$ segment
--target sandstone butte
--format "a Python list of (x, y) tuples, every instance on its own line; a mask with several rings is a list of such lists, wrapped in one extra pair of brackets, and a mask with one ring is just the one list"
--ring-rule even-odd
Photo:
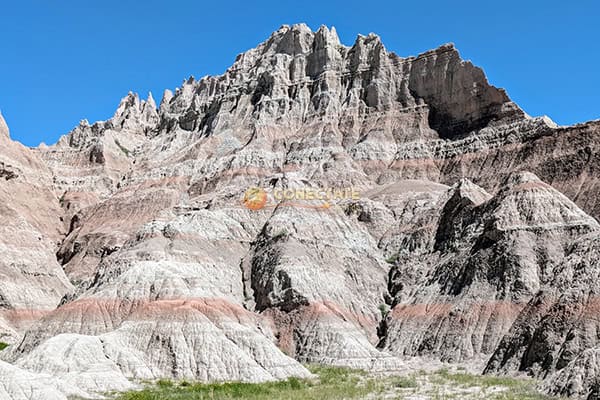
[[(257, 47), (239, 55), (224, 75), (185, 80), (174, 92), (166, 90), (159, 104), (129, 92), (111, 119), (91, 124), (84, 120), (55, 144), (31, 149), (11, 140), (6, 123), (0, 117), (0, 341), (11, 345), (0, 353), (0, 400), (96, 398), (102, 393), (135, 389), (143, 381), (161, 379), (262, 382), (310, 375), (303, 363), (338, 365), (381, 371), (401, 371), (411, 358), (478, 365), (485, 374), (525, 374), (540, 379), (543, 393), (591, 400), (600, 394), (600, 183), (600, 121), (562, 127), (545, 117), (529, 117), (504, 91), (489, 84), (482, 70), (462, 58), (451, 43), (408, 59), (387, 50), (377, 35), (358, 36), (351, 47), (341, 44), (334, 28), (322, 27), (316, 32), (301, 24), (282, 27)], [(337, 199), (325, 208), (293, 206), (281, 200), (254, 211), (241, 204), (249, 186), (265, 190), (347, 188), (360, 191), (360, 198)]]

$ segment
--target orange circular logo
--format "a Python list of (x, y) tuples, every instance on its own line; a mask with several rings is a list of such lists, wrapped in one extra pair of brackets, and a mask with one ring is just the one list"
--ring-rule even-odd
[(252, 188), (247, 189), (244, 195), (243, 202), (245, 206), (249, 209), (254, 211), (259, 210), (263, 208), (267, 202), (267, 193), (263, 189), (255, 187), (250, 187)]

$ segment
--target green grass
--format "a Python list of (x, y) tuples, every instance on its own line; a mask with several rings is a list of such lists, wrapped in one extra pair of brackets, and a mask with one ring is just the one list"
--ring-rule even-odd
[(0, 343), (0, 351), (4, 350), (5, 348), (9, 346), (7, 343), (1, 342)]
[(393, 254), (386, 258), (386, 262), (390, 264), (395, 264), (398, 260), (400, 256), (399, 253), (395, 253), (397, 254)]
[(262, 399), (285, 400), (357, 399), (375, 391), (375, 382), (364, 378), (364, 372), (342, 368), (317, 366), (312, 366), (308, 368), (319, 377), (315, 380), (292, 378), (284, 381), (256, 384), (238, 382), (215, 384), (205, 384), (160, 380), (154, 385), (143, 390), (119, 395), (116, 399), (121, 400), (226, 400), (233, 399), (256, 400)]
[(388, 379), (390, 383), (393, 388), (399, 388), (403, 389), (414, 388), (418, 388), (419, 384), (414, 376), (403, 376), (399, 377), (395, 377), (389, 378)]
[(379, 310), (382, 318), (385, 318), (389, 312), (390, 310), (390, 306), (386, 304), (380, 304), (379, 306)]
[[(464, 399), (511, 400), (548, 400), (553, 399), (539, 394), (535, 391), (534, 381), (502, 377), (471, 375), (463, 371), (451, 372), (445, 369), (435, 372), (416, 371), (408, 376), (375, 377), (364, 371), (336, 367), (320, 366), (307, 366), (314, 375), (316, 379), (305, 379), (291, 378), (285, 381), (256, 384), (235, 382), (229, 383), (204, 384), (185, 381), (178, 382), (167, 380), (160, 380), (142, 390), (116, 395), (115, 400), (301, 400), (333, 400), (370, 398), (374, 400), (383, 398), (401, 400), (412, 394), (417, 394), (421, 397), (436, 400)], [(479, 388), (474, 392), (471, 388)]]
[[(446, 369), (438, 370), (432, 379), (437, 385), (448, 384), (451, 386), (457, 386), (467, 388), (477, 387), (482, 388), (483, 396), (482, 398), (492, 400), (548, 400), (557, 399), (554, 397), (546, 396), (536, 391), (534, 381), (526, 379), (519, 379), (508, 377), (484, 375), (477, 375), (461, 372), (450, 372)], [(498, 392), (489, 392), (491, 388), (502, 388), (505, 390)]]

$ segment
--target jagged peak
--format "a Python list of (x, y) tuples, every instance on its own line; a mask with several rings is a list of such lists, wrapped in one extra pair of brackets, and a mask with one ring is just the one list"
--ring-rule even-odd
[(325, 48), (331, 46), (340, 46), (341, 44), (336, 29), (332, 26), (330, 30), (326, 25), (321, 25), (317, 32), (315, 32), (314, 37), (314, 43), (313, 48), (316, 50)]
[(167, 89), (165, 89), (160, 103), (160, 109), (163, 109), (165, 105), (166, 105), (170, 102), (173, 97), (173, 93), (171, 90)]
[(139, 105), (139, 98), (138, 94), (131, 91), (130, 90), (126, 96), (122, 98), (116, 111), (114, 115), (117, 116), (123, 114), (124, 111), (130, 107)]
[(287, 25), (285, 24), (280, 27), (278, 31), (291, 31), (308, 33), (312, 33), (312, 31), (310, 27), (305, 23), (295, 23), (297, 24)]
[(141, 100), (138, 94), (131, 91), (129, 91), (127, 95), (122, 98), (117, 109), (114, 114), (113, 118), (118, 118), (126, 114), (129, 110), (134, 109), (137, 111), (143, 111), (147, 112), (156, 111), (157, 108), (156, 103), (151, 92), (149, 92), (146, 100)]
[(151, 92), (149, 92), (148, 95), (146, 102), (146, 105), (150, 107), (152, 108), (150, 109), (155, 109), (157, 108), (156, 103), (153, 97)]
[(383, 48), (385, 48), (379, 35), (371, 32), (368, 35), (358, 34), (351, 48), (353, 49), (358, 47), (371, 46), (375, 47), (379, 45)]
[[(385, 48), (379, 36), (373, 33), (359, 35), (351, 48), (341, 44), (335, 27), (323, 25), (313, 32), (306, 24), (282, 25), (263, 43), (239, 55), (234, 63), (223, 75), (196, 80), (192, 74), (174, 93), (166, 90), (160, 104), (161, 116), (172, 120), (167, 124), (158, 123), (153, 125), (174, 129), (178, 126), (177, 115), (193, 110), (198, 111), (185, 117), (199, 119), (208, 107), (234, 86), (244, 86), (253, 92), (251, 106), (259, 102), (262, 97), (287, 96), (286, 87), (305, 78), (317, 81), (325, 71), (360, 73), (364, 70), (373, 70), (373, 76), (353, 80), (350, 97), (363, 97), (347, 103), (346, 94), (337, 82), (315, 87), (327, 100), (320, 101), (320, 95), (311, 94), (315, 100), (309, 106), (316, 112), (334, 113), (339, 111), (337, 104), (359, 104), (361, 100), (366, 106), (382, 110), (398, 103), (402, 106), (424, 102), (430, 107), (429, 126), (443, 138), (451, 138), (472, 133), (493, 123), (502, 123), (520, 118), (522, 113), (503, 91), (489, 85), (482, 71), (463, 62), (451, 42), (421, 55), (439, 56), (441, 61), (432, 63), (404, 58), (415, 65), (401, 64)], [(153, 114), (157, 107), (151, 93), (146, 101), (140, 101), (138, 94), (130, 92), (121, 102), (113, 117), (114, 127), (122, 127), (125, 120), (141, 112)], [(261, 77), (269, 77), (270, 81), (261, 87)], [(376, 79), (381, 73), (391, 77), (384, 80)], [(190, 123), (190, 127), (198, 128), (202, 124)], [(455, 51), (456, 55), (445, 55), (446, 51)], [(143, 119), (155, 121), (153, 115)], [(455, 73), (457, 68), (464, 69), (462, 73)], [(399, 65), (411, 65), (407, 69)], [(134, 126), (130, 121), (124, 124)]]
[(0, 110), (0, 138), (2, 137), (9, 138), (9, 129), (7, 124)]
[(301, 35), (314, 36), (314, 33), (310, 27), (305, 23), (297, 23), (291, 25), (285, 24), (275, 31), (271, 33), (268, 39), (257, 47), (264, 45), (268, 45), (270, 43), (281, 39), (287, 35), (291, 34)]
[(313, 31), (309, 26), (304, 23), (289, 25), (283, 25), (277, 30), (271, 34), (267, 40), (259, 44), (258, 46), (238, 55), (234, 64), (230, 69), (238, 69), (252, 65), (256, 58), (270, 53), (292, 55), (305, 54), (328, 47), (332, 47), (336, 48), (342, 46), (335, 27), (328, 27), (322, 24), (317, 31)]
[(271, 37), (268, 42), (264, 45), (268, 52), (271, 48), (275, 53), (294, 55), (299, 54), (304, 54), (309, 52), (314, 41), (314, 33), (304, 23), (299, 25), (295, 25), (279, 34)]
[(154, 98), (150, 91), (146, 100), (140, 100), (139, 95), (130, 91), (120, 102), (118, 107), (113, 116), (108, 122), (106, 126), (115, 129), (126, 129), (135, 130), (146, 133), (148, 131), (155, 128), (158, 124), (160, 119)]
[(551, 128), (558, 128), (558, 124), (552, 120), (549, 116), (545, 115), (542, 116), (538, 118), (547, 126)]

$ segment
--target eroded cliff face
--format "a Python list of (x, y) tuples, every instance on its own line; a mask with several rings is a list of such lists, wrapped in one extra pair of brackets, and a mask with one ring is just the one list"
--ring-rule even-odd
[(530, 299), (546, 286), (557, 268), (561, 267), (569, 247), (576, 239), (599, 230), (600, 225), (559, 192), (529, 173), (518, 173), (506, 180), (495, 196), (491, 197), (473, 184), (461, 182), (452, 189), (450, 198), (442, 211), (434, 246), (437, 250), (428, 255), (419, 255), (419, 262), (426, 264), (428, 269), (424, 279), (417, 281), (415, 285), (403, 285), (403, 278), (410, 273), (411, 263), (406, 259), (392, 267), (392, 291), (397, 303), (386, 322), (385, 347), (396, 353), (411, 355), (433, 354), (445, 361), (458, 361), (493, 352)]
[[(256, 48), (241, 54), (223, 75), (187, 80), (173, 93), (166, 90), (158, 108), (151, 95), (145, 100), (130, 92), (110, 120), (90, 124), (85, 120), (55, 145), (31, 150), (10, 141), (5, 123), (0, 119), (0, 193), (2, 204), (0, 275), (0, 340), (14, 344), (2, 353), (0, 368), (15, 376), (54, 376), (47, 389), (58, 399), (77, 392), (78, 397), (135, 387), (135, 381), (167, 377), (177, 379), (262, 381), (310, 375), (301, 362), (334, 364), (383, 371), (402, 370), (405, 357), (422, 356), (453, 362), (489, 360), (486, 371), (511, 373), (520, 370), (545, 379), (550, 392), (585, 397), (594, 390), (596, 370), (585, 367), (595, 360), (598, 344), (593, 313), (594, 301), (586, 282), (594, 278), (597, 261), (585, 252), (594, 248), (598, 231), (598, 122), (560, 128), (546, 117), (530, 118), (450, 44), (408, 59), (387, 51), (377, 35), (358, 36), (353, 46), (342, 46), (333, 27), (312, 31), (303, 25), (283, 26)], [(273, 191), (353, 187), (361, 196), (324, 202), (274, 200)], [(242, 199), (248, 186), (267, 190), (270, 203), (256, 212), (243, 206)], [(0, 379), (0, 398), (13, 395), (16, 387)]]
[(52, 174), (44, 164), (32, 151), (17, 143), (10, 140), (8, 128), (4, 120), (0, 115), (0, 245), (0, 342), (14, 342), (31, 323), (56, 307), (64, 295), (74, 289), (54, 255), (56, 244), (62, 240), (64, 233), (61, 220), (62, 216), (57, 195), (52, 186)]

